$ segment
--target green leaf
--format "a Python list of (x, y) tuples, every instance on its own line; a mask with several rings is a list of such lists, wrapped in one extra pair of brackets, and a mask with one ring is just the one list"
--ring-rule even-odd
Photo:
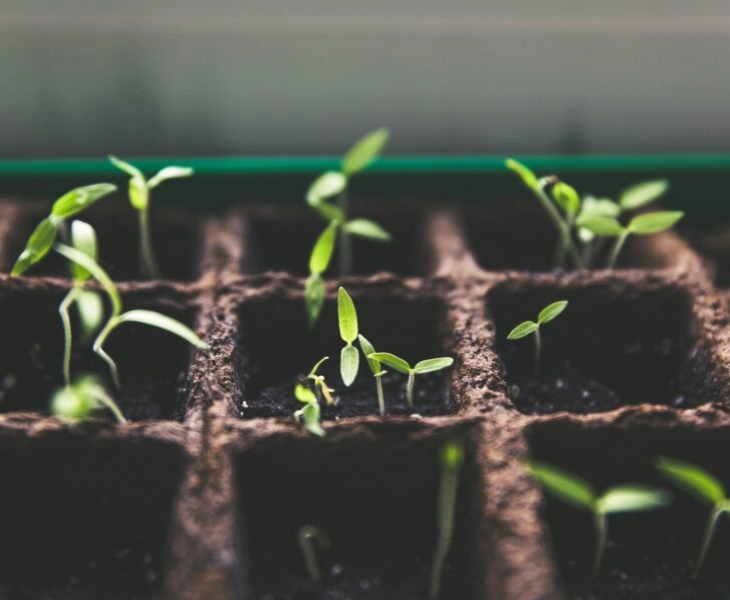
[(114, 166), (128, 174), (128, 175), (134, 179), (138, 179), (142, 181), (146, 181), (146, 180), (142, 172), (137, 168), (131, 164), (118, 158), (115, 156), (110, 154), (108, 157), (110, 161)]
[(381, 153), (389, 138), (389, 129), (382, 128), (374, 131), (361, 138), (346, 154), (342, 162), (342, 169), (346, 176), (350, 176), (365, 169)]
[(532, 475), (547, 492), (564, 502), (575, 507), (592, 511), (597, 498), (593, 487), (583, 479), (562, 469), (543, 463), (531, 462), (528, 467)]
[(358, 337), (362, 351), (366, 358), (369, 366), (374, 375), (376, 375), (381, 372), (382, 368), (379, 361), (375, 359), (370, 358), (370, 355), (375, 353), (375, 350), (371, 343), (361, 334)]
[(726, 492), (722, 483), (707, 471), (691, 463), (668, 458), (662, 457), (657, 460), (657, 468), (668, 478), (680, 487), (702, 500), (707, 500), (714, 504), (725, 500)]
[(166, 180), (178, 178), (184, 178), (193, 175), (193, 169), (188, 167), (170, 166), (162, 169), (146, 183), (149, 189), (153, 189)]
[(666, 193), (669, 188), (669, 181), (662, 179), (643, 182), (632, 186), (624, 190), (619, 197), (619, 205), (624, 211), (637, 209), (653, 202)]
[(609, 217), (595, 217), (591, 216), (585, 217), (582, 216), (577, 219), (576, 224), (578, 226), (587, 229), (593, 233), (600, 236), (613, 237), (619, 236), (623, 233), (624, 229), (617, 219)]
[(24, 249), (18, 258), (11, 272), (13, 276), (21, 275), (29, 268), (40, 261), (51, 249), (57, 236), (58, 228), (56, 221), (51, 218), (46, 218), (40, 222), (29, 238)]
[(519, 175), (527, 187), (532, 190), (538, 190), (540, 187), (537, 176), (528, 168), (521, 163), (513, 159), (508, 158), (505, 163), (507, 168)]
[(540, 311), (538, 318), (538, 324), (541, 325), (553, 320), (561, 314), (568, 306), (568, 301), (563, 300), (561, 301), (557, 301), (552, 303)]
[(423, 374), (438, 371), (452, 366), (454, 362), (454, 359), (449, 357), (440, 357), (438, 358), (426, 359), (415, 364), (413, 371), (417, 374)]
[(411, 371), (411, 367), (404, 359), (400, 358), (393, 354), (385, 352), (378, 352), (368, 355), (368, 358), (373, 359), (385, 364), (399, 372), (405, 374), (409, 374)]
[(320, 315), (323, 306), (325, 295), (325, 286), (324, 282), (320, 276), (316, 274), (312, 274), (306, 281), (304, 294), (308, 320), (310, 328), (314, 326)]
[(588, 196), (583, 199), (580, 213), (581, 217), (617, 217), (621, 214), (621, 209), (619, 205), (613, 201), (607, 198), (602, 198), (598, 199), (592, 196)]
[(558, 181), (552, 188), (552, 195), (558, 205), (568, 214), (572, 215), (577, 213), (580, 208), (580, 196), (574, 188), (566, 183)]
[(96, 407), (96, 405), (92, 398), (76, 385), (72, 386), (65, 386), (57, 391), (54, 395), (51, 402), (51, 411), (54, 416), (62, 420), (72, 422), (82, 421), (89, 418)]
[(459, 469), (463, 463), (465, 455), (464, 445), (460, 441), (450, 440), (441, 445), (440, 456), (441, 464), (448, 469), (455, 470)]
[(648, 486), (636, 485), (622, 485), (611, 488), (597, 500), (597, 510), (604, 514), (652, 510), (669, 505), (672, 500), (672, 495), (668, 491)]
[(322, 174), (311, 184), (307, 192), (306, 197), (307, 201), (310, 206), (316, 207), (324, 200), (341, 194), (347, 186), (347, 178), (342, 172), (330, 171)]
[(297, 400), (304, 403), (308, 403), (317, 402), (316, 394), (308, 386), (301, 384), (297, 384), (294, 391), (295, 396)]
[(198, 349), (206, 350), (210, 348), (209, 345), (202, 341), (194, 331), (185, 325), (175, 319), (154, 311), (138, 309), (140, 310), (131, 310), (118, 316), (117, 323), (134, 322), (144, 324), (164, 330), (183, 339)]
[(358, 338), (358, 323), (356, 310), (353, 302), (351, 298), (344, 288), (340, 287), (338, 293), (338, 315), (340, 335), (343, 341), (349, 344), (353, 343)]
[(146, 182), (135, 179), (130, 179), (129, 182), (128, 193), (131, 205), (136, 211), (144, 211), (148, 207), (149, 201), (149, 190)]
[(310, 434), (320, 437), (325, 437), (325, 432), (320, 423), (321, 408), (317, 402), (312, 403), (308, 403), (300, 412), (303, 418), (305, 428)]
[(88, 340), (98, 331), (103, 323), (104, 315), (104, 306), (101, 296), (97, 292), (89, 290), (82, 290), (78, 295), (75, 302), (82, 331), (82, 338)]
[[(97, 241), (96, 234), (92, 226), (80, 220), (76, 220), (72, 223), (71, 230), (71, 240), (74, 248), (84, 253), (95, 261), (97, 260)], [(72, 263), (72, 271), (75, 279), (82, 282), (87, 280), (91, 275), (88, 271), (76, 263)]]
[(537, 323), (530, 321), (526, 321), (514, 327), (507, 337), (508, 340), (515, 340), (523, 338), (534, 333), (539, 327)]
[(328, 268), (334, 251), (336, 239), (336, 234), (338, 226), (337, 222), (332, 222), (320, 235), (313, 249), (310, 257), (309, 266), (310, 272), (315, 275), (320, 275), (325, 272)]
[(348, 344), (341, 350), (341, 363), (340, 367), (342, 380), (345, 385), (349, 387), (354, 381), (357, 375), (359, 368), (359, 352), (353, 345)]
[(66, 193), (53, 204), (51, 212), (52, 216), (57, 218), (66, 219), (75, 215), (88, 208), (106, 196), (116, 191), (116, 185), (105, 183), (99, 183), (85, 186), (74, 189)]
[(674, 226), (685, 214), (680, 211), (660, 211), (640, 215), (633, 218), (628, 226), (630, 232), (637, 235), (644, 235), (657, 233), (668, 229)]
[(390, 241), (391, 237), (390, 233), (374, 222), (367, 219), (355, 219), (346, 223), (344, 227), (347, 232), (354, 235), (380, 241)]

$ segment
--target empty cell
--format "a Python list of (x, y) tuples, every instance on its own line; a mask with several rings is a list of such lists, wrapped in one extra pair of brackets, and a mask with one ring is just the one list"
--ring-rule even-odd
[(719, 224), (701, 228), (696, 226), (681, 230), (683, 234), (691, 244), (709, 264), (712, 270), (715, 283), (720, 287), (725, 288), (730, 286), (730, 226), (726, 224)]

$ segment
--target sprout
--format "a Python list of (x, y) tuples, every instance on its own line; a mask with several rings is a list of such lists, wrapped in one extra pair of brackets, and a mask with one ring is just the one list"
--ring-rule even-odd
[(128, 163), (110, 154), (109, 159), (113, 165), (130, 175), (128, 192), (131, 205), (138, 213), (140, 237), (140, 268), (142, 276), (148, 278), (159, 278), (159, 268), (155, 255), (151, 237), (149, 218), (149, 208), (150, 192), (166, 180), (191, 176), (193, 172), (192, 168), (173, 166), (165, 167), (154, 176), (147, 180), (140, 170)]
[(16, 261), (11, 272), (11, 276), (17, 276), (22, 274), (45, 257), (51, 249), (60, 233), (61, 238), (64, 242), (68, 242), (66, 232), (66, 220), (79, 214), (116, 190), (116, 186), (105, 183), (100, 183), (81, 187), (71, 190), (56, 201), (52, 206), (50, 215), (41, 221), (29, 238), (24, 249)]
[(326, 356), (316, 363), (308, 375), (307, 378), (313, 382), (318, 401), (320, 401), (324, 398), (325, 402), (329, 405), (334, 405), (334, 400), (331, 393), (336, 391), (328, 386), (323, 375), (318, 375), (317, 372), (320, 366), (330, 358)]
[(643, 214), (636, 216), (624, 227), (616, 217), (588, 216), (579, 218), (577, 224), (599, 236), (616, 238), (606, 266), (610, 269), (614, 268), (620, 253), (629, 235), (647, 235), (661, 232), (673, 227), (685, 214), (680, 211), (658, 211)]
[(334, 249), (337, 230), (340, 224), (336, 221), (332, 221), (325, 229), (317, 240), (310, 257), (309, 266), (310, 273), (305, 286), (305, 301), (310, 329), (314, 326), (321, 312), (324, 301), (325, 291), (324, 281), (321, 275), (328, 269)]
[(121, 297), (116, 287), (106, 272), (97, 264), (95, 260), (83, 252), (62, 244), (56, 244), (55, 249), (58, 253), (90, 273), (92, 277), (100, 283), (110, 300), (112, 311), (109, 319), (96, 338), (93, 344), (93, 351), (106, 362), (110, 369), (113, 381), (117, 387), (121, 387), (116, 364), (112, 358), (106, 353), (103, 347), (106, 340), (115, 329), (126, 322), (134, 322), (144, 324), (164, 330), (180, 337), (198, 349), (208, 350), (209, 346), (200, 339), (195, 332), (175, 319), (150, 310), (131, 310), (124, 313)]
[(730, 501), (727, 497), (725, 489), (722, 483), (710, 473), (699, 467), (690, 463), (662, 457), (657, 460), (657, 468), (675, 484), (692, 494), (700, 501), (708, 503), (712, 507), (708, 518), (700, 551), (693, 575), (696, 578), (704, 562), (713, 538), (720, 517), (724, 514), (730, 515)]
[(448, 551), (452, 542), (455, 516), (459, 473), (464, 460), (464, 445), (460, 442), (451, 440), (445, 443), (440, 450), (441, 475), (438, 511), (438, 540), (431, 567), (429, 598), (433, 600), (438, 597), (441, 585), (441, 575)]
[(593, 516), (597, 536), (593, 572), (594, 577), (599, 573), (607, 541), (607, 518), (609, 514), (655, 510), (671, 504), (672, 496), (670, 492), (655, 487), (640, 485), (620, 485), (612, 487), (599, 496), (592, 485), (577, 476), (562, 469), (543, 463), (532, 461), (529, 465), (530, 472), (543, 489), (559, 500), (577, 509), (590, 512)]
[(368, 364), (375, 378), (378, 398), (379, 409), (381, 416), (385, 416), (385, 409), (384, 396), (382, 382), (382, 378), (388, 371), (383, 370), (380, 361), (369, 357), (375, 353), (375, 350), (371, 343), (362, 335), (359, 335), (360, 346), (364, 355), (367, 357)]
[(357, 375), (359, 367), (359, 351), (353, 346), (353, 342), (358, 338), (358, 322), (356, 310), (353, 301), (344, 288), (340, 287), (338, 293), (338, 313), (339, 329), (341, 338), (346, 344), (341, 353), (341, 361), (340, 366), (341, 376), (344, 384), (349, 387), (354, 381)]
[(297, 384), (294, 391), (295, 396), (300, 402), (304, 403), (304, 407), (294, 412), (294, 416), (297, 421), (302, 420), (305, 428), (313, 435), (320, 437), (325, 437), (325, 432), (320, 424), (321, 412), (316, 394), (308, 387), (302, 384)]
[(511, 331), (507, 337), (508, 340), (515, 340), (523, 338), (534, 333), (535, 339), (535, 373), (539, 375), (539, 369), (541, 350), (541, 342), (540, 327), (544, 324), (553, 320), (565, 310), (569, 301), (561, 300), (563, 301), (557, 301), (549, 305), (540, 311), (536, 322), (530, 321), (526, 321), (518, 325)]
[(320, 528), (310, 525), (305, 525), (299, 529), (297, 537), (306, 567), (312, 580), (315, 584), (319, 583), (321, 579), (321, 575), (318, 566), (314, 545), (315, 541), (322, 548), (329, 548), (331, 545), (331, 540), (327, 534)]
[(407, 392), (407, 398), (408, 406), (413, 410), (413, 392), (416, 375), (438, 371), (449, 367), (453, 365), (453, 358), (447, 357), (443, 357), (428, 359), (418, 362), (412, 367), (403, 359), (391, 353), (383, 352), (377, 352), (372, 354), (368, 355), (368, 359), (375, 360), (383, 363), (401, 373), (408, 375)]
[(51, 411), (54, 416), (69, 422), (79, 422), (90, 418), (95, 411), (103, 409), (109, 409), (120, 424), (127, 422), (116, 404), (96, 377), (92, 375), (86, 375), (76, 380), (73, 384), (69, 383), (56, 392), (51, 402)]

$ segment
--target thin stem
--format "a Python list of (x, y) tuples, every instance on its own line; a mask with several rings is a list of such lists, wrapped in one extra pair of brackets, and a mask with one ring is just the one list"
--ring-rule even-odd
[[(566, 237), (561, 234), (561, 243), (557, 246), (554, 264), (555, 268), (565, 268), (566, 256), (568, 252), (568, 244), (566, 244), (566, 239), (570, 241), (570, 236)], [(572, 231), (575, 219), (575, 214), (574, 213), (567, 215), (565, 222), (568, 232)], [(581, 255), (581, 260), (584, 261), (584, 259)]]
[(716, 527), (717, 521), (724, 511), (725, 510), (724, 503), (717, 503), (713, 508), (708, 518), (704, 534), (701, 548), (695, 569), (693, 573), (693, 578), (697, 577), (708, 552), (711, 544)]
[(537, 197), (553, 222), (561, 238), (561, 244), (572, 259), (575, 267), (579, 269), (583, 268), (583, 261), (575, 246), (571, 237), (571, 233), (567, 224), (563, 219), (557, 209), (541, 187), (534, 190)]
[(629, 235), (629, 230), (624, 230), (617, 238), (607, 263), (607, 268), (612, 269), (614, 268), (621, 250), (627, 239)]
[(350, 235), (346, 230), (345, 225), (348, 219), (348, 205), (349, 205), (347, 188), (339, 196), (339, 206), (342, 213), (343, 222), (339, 228), (340, 247), (339, 252), (339, 276), (346, 276), (350, 275), (352, 270), (352, 240)]
[(110, 369), (113, 382), (117, 389), (121, 389), (120, 379), (119, 379), (117, 366), (115, 362), (103, 349), (103, 345), (107, 338), (118, 324), (118, 320), (115, 318), (111, 318), (104, 327), (97, 337), (93, 345), (93, 351), (106, 362)]
[(446, 557), (453, 538), (454, 521), (458, 483), (458, 469), (451, 467), (443, 467), (440, 485), (439, 501), (438, 540), (431, 567), (429, 594), (429, 599), (434, 600), (438, 597), (441, 586), (441, 575)]
[(535, 344), (534, 349), (535, 353), (534, 360), (535, 375), (538, 376), (540, 371), (541, 345), (541, 337), (539, 325), (534, 334)]
[(99, 394), (94, 397), (104, 406), (110, 410), (119, 423), (128, 423), (118, 406), (111, 397), (105, 394)]
[(415, 379), (415, 373), (412, 369), (409, 373), (407, 385), (407, 402), (410, 409), (414, 409), (413, 398), (413, 394)]
[(382, 380), (382, 376), (375, 376), (378, 399), (379, 409), (381, 416), (385, 416), (385, 406), (383, 389)]
[(592, 574), (595, 578), (599, 573), (603, 558), (607, 539), (607, 523), (605, 513), (599, 511), (594, 512), (594, 517), (596, 532), (596, 545), (595, 556)]
[(139, 216), (140, 238), (140, 268), (142, 276), (149, 279), (159, 278), (159, 270), (152, 243), (150, 226), (149, 221), (149, 211), (146, 209), (138, 211)]
[(319, 543), (321, 547), (327, 548), (332, 544), (329, 538), (322, 530), (310, 525), (301, 527), (298, 533), (298, 540), (303, 557), (304, 557), (305, 565), (313, 581), (317, 584), (321, 579), (321, 575), (319, 570), (314, 547), (314, 542)]
[(59, 314), (61, 319), (64, 332), (63, 374), (65, 386), (70, 387), (71, 383), (70, 368), (72, 345), (72, 330), (69, 312), (70, 308), (77, 298), (82, 288), (75, 285), (67, 294), (61, 302), (59, 306)]

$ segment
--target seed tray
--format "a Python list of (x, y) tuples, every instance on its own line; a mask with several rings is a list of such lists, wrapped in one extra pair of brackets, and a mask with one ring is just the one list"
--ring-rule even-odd
[[(630, 242), (619, 270), (570, 273), (541, 271), (554, 241), (529, 204), (451, 208), (405, 202), (374, 215), (398, 233), (395, 243), (356, 264), (355, 276), (328, 279), (324, 313), (313, 334), (305, 328), (303, 270), (319, 222), (306, 211), (250, 204), (217, 217), (194, 217), (174, 208), (154, 214), (165, 281), (137, 281), (135, 267), (120, 258), (135, 255), (136, 229), (131, 219), (102, 203), (84, 215), (100, 232), (102, 262), (119, 285), (125, 306), (163, 310), (189, 324), (212, 347), (209, 352), (192, 351), (171, 337), (131, 325), (109, 340), (127, 390), (118, 398), (131, 423), (116, 426), (102, 418), (74, 427), (47, 416), (43, 398), (61, 381), (61, 332), (56, 305), (71, 284), (60, 261), (21, 278), (0, 275), (0, 353), (6, 366), (0, 377), (0, 460), (9, 485), (0, 500), (6, 522), (0, 539), (0, 595), (16, 598), (425, 599), (429, 564), (436, 537), (437, 451), (445, 439), (464, 439), (468, 456), (460, 478), (455, 538), (444, 575), (444, 596), (451, 599), (688, 598), (724, 597), (730, 582), (723, 570), (720, 546), (704, 580), (693, 584), (687, 574), (696, 551), (700, 509), (687, 503), (646, 519), (617, 523), (604, 574), (596, 581), (584, 577), (591, 529), (576, 515), (547, 500), (525, 470), (528, 456), (558, 463), (607, 485), (631, 479), (654, 481), (650, 460), (662, 453), (699, 462), (730, 479), (729, 453), (730, 325), (726, 294), (715, 285), (710, 257), (699, 254), (677, 233), (664, 233)], [(284, 393), (324, 352), (339, 352), (335, 315), (336, 291), (344, 284), (358, 308), (361, 328), (374, 344), (416, 359), (441, 354), (455, 357), (455, 368), (424, 382), (415, 417), (404, 413), (396, 387), (386, 391), (387, 417), (378, 416), (374, 389), (324, 415), (325, 439), (311, 438), (291, 417), (296, 403)], [(529, 344), (503, 342), (509, 329), (548, 301), (565, 298), (572, 303), (561, 324), (544, 331), (552, 387), (571, 390), (571, 402), (552, 404), (541, 401), (552, 392), (528, 381)], [(8, 201), (0, 204), (0, 266), (6, 274), (43, 210), (30, 204)], [(306, 523), (324, 526), (334, 543), (320, 558), (327, 577), (319, 593), (311, 588), (296, 545), (296, 530)], [(107, 254), (104, 231), (115, 232), (118, 247)], [(505, 227), (517, 217), (524, 226), (516, 234)], [(99, 369), (87, 357), (73, 365)], [(694, 232), (686, 238), (704, 251)]]

